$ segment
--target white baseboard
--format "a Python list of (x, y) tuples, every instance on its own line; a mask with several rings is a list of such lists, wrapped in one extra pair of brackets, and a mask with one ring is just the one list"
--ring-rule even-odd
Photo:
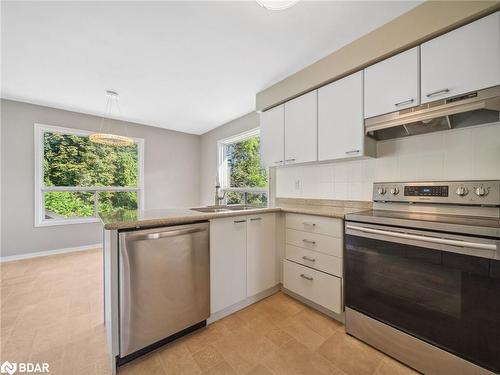
[(18, 255), (6, 256), (0, 256), (0, 263), (13, 261), (33, 258), (60, 254), (73, 252), (86, 251), (102, 247), (101, 243), (96, 244), (67, 248), (59, 249), (44, 251), (28, 253)]
[(276, 293), (281, 290), (281, 284), (277, 285), (253, 296), (248, 297), (242, 301), (239, 302), (224, 309), (212, 314), (207, 320), (207, 324), (210, 324), (231, 314), (255, 303)]
[(338, 314), (310, 300), (283, 287), (281, 288), (282, 292), (288, 295), (293, 298), (294, 298), (308, 306), (338, 321), (343, 324), (345, 324), (345, 312)]

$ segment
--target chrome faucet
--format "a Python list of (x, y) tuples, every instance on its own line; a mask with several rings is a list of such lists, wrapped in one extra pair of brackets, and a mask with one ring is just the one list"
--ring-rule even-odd
[(220, 206), (222, 201), (225, 199), (226, 193), (227, 192), (223, 192), (222, 197), (219, 192), (221, 188), (220, 184), (217, 180), (216, 182), (215, 191), (215, 206)]

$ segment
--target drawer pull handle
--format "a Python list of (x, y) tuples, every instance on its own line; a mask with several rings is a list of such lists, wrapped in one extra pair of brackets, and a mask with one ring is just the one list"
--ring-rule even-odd
[(315, 258), (312, 258), (307, 256), (303, 256), (302, 259), (305, 260), (312, 262), (315, 262)]
[(309, 222), (303, 222), (302, 224), (305, 226), (311, 226), (315, 227), (316, 225), (315, 223)]
[(273, 162), (276, 164), (280, 164), (283, 163), (283, 160), (281, 160)]
[(290, 158), (292, 159), (285, 159), (285, 162), (295, 162), (296, 159), (294, 158)]
[(308, 276), (304, 274), (302, 274), (299, 276), (309, 281), (312, 281), (313, 279), (313, 277)]
[(234, 223), (238, 224), (239, 223), (243, 223), (247, 221), (245, 220), (235, 220)]
[(260, 217), (256, 217), (258, 218), (252, 218), (249, 220), (254, 221), (259, 221), (263, 219)]
[(431, 97), (443, 94), (450, 92), (450, 89), (446, 88), (445, 89), (437, 90), (439, 91), (432, 92), (426, 95), (428, 98), (432, 98)]
[(316, 243), (316, 241), (314, 241), (310, 240), (306, 239), (301, 240), (305, 243), (313, 245), (317, 244)]
[(398, 106), (400, 106), (408, 104), (413, 103), (414, 99), (412, 98), (413, 99), (409, 99), (393, 104), (397, 107)]
[(344, 153), (348, 155), (353, 154), (357, 154), (361, 151), (359, 150), (353, 150), (349, 151), (347, 151)]

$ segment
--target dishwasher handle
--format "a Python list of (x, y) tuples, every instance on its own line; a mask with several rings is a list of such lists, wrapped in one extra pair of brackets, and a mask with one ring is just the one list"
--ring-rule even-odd
[(188, 228), (186, 229), (181, 229), (169, 231), (153, 233), (145, 234), (140, 234), (140, 233), (128, 235), (129, 238), (133, 240), (157, 240), (162, 238), (166, 238), (179, 236), (183, 235), (192, 234), (199, 232), (206, 231), (206, 228)]

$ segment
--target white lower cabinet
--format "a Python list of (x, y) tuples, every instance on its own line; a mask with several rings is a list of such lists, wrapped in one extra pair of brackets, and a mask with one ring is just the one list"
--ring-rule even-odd
[(341, 257), (342, 251), (342, 239), (325, 235), (300, 231), (288, 228), (286, 231), (286, 243), (322, 253), (332, 255), (337, 257)]
[(283, 264), (283, 284), (284, 288), (337, 314), (341, 314), (343, 310), (342, 284), (343, 268), (343, 223), (342, 219), (289, 213), (286, 217), (286, 234), (285, 257)]
[(228, 218), (212, 220), (210, 224), (210, 279), (211, 301), (211, 313), (217, 312), (242, 300), (246, 297), (246, 240), (247, 236), (246, 223), (246, 217), (233, 217)]
[(306, 249), (293, 245), (287, 244), (285, 250), (286, 254), (286, 258), (297, 263), (340, 277), (342, 277), (343, 269), (342, 258)]
[(333, 237), (342, 238), (343, 228), (343, 221), (339, 219), (334, 219), (327, 217), (315, 216), (302, 214), (288, 213), (286, 215), (286, 228), (298, 230), (306, 232), (328, 235)]
[(269, 214), (242, 216), (212, 220), (210, 224), (210, 277), (211, 299), (211, 314), (215, 313), (238, 303), (254, 295), (271, 288), (277, 284), (276, 268), (275, 233), (275, 213)]
[(285, 288), (338, 314), (342, 313), (342, 283), (340, 278), (300, 265), (288, 260), (284, 260), (284, 284)]
[(276, 229), (275, 222), (275, 214), (267, 214), (263, 215), (248, 216), (247, 223), (247, 244), (246, 273), (247, 277), (246, 284), (246, 296), (252, 296), (273, 287), (277, 284), (275, 245), (275, 233)]

